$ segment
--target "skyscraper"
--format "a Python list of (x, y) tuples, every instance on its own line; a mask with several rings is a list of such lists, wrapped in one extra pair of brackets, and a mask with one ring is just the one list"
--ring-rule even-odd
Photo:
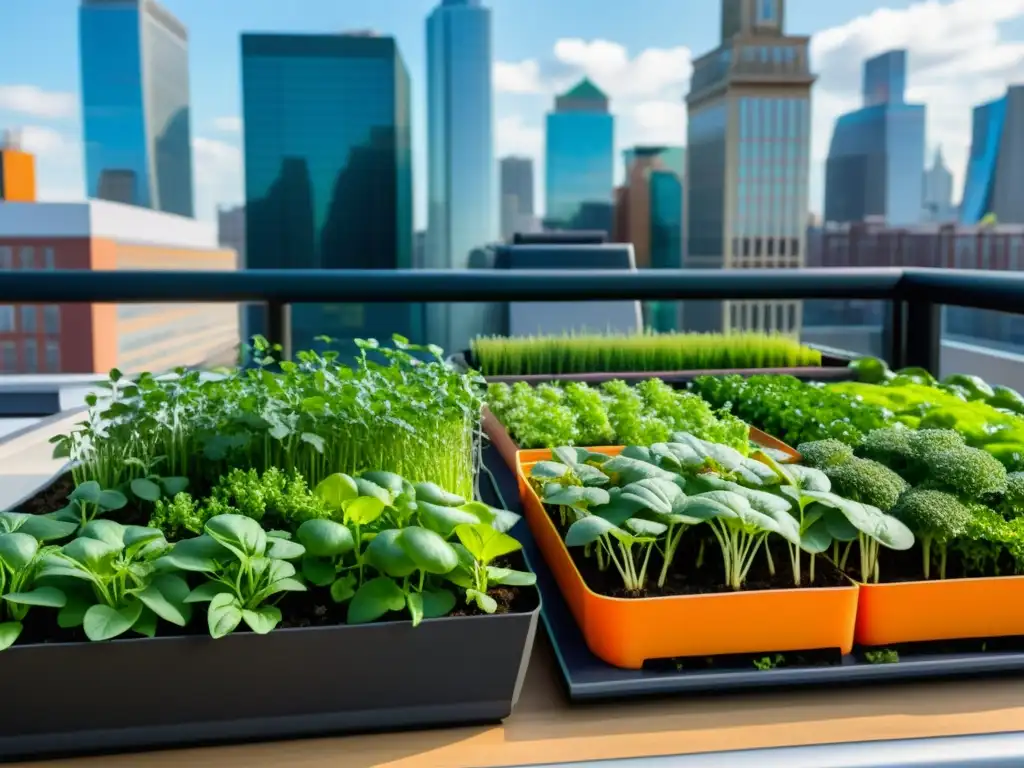
[(502, 158), (500, 162), (501, 212), (501, 239), (509, 243), (516, 232), (534, 231), (534, 181), (533, 162), (532, 158), (511, 156)]
[(1024, 223), (1024, 84), (1010, 86), (1002, 98), (974, 108), (971, 148), (960, 214), (961, 224), (977, 224), (990, 213), (1001, 223)]
[[(426, 268), (468, 268), (471, 252), (496, 240), (498, 229), (494, 169), (491, 11), (478, 0), (442, 0), (427, 19), (427, 63), (428, 217)], [(471, 337), (484, 332), (486, 305), (472, 304), (432, 305), (426, 307), (430, 341), (452, 349), (466, 348)]]
[(905, 103), (906, 50), (893, 50), (870, 59), (864, 64), (863, 107), (839, 117), (835, 125), (826, 166), (824, 218), (826, 222), (843, 223), (861, 221), (868, 217), (881, 217), (893, 227), (919, 223), (922, 217), (923, 172), (925, 157), (925, 106)]
[(546, 123), (546, 226), (551, 229), (611, 231), (614, 196), (614, 117), (610, 114), (608, 96), (585, 77), (572, 89), (556, 98), (553, 112), (548, 113)]
[[(287, 268), (411, 269), (413, 234), (410, 97), (408, 73), (394, 39), (363, 34), (294, 35), (290, 34), (243, 34), (242, 51), (247, 269)], [(292, 318), (293, 346), (297, 349), (312, 347), (316, 336), (327, 335), (342, 341), (365, 336), (388, 339), (394, 331), (415, 339), (422, 339), (420, 309), (411, 305), (352, 304), (344, 305), (295, 305)], [(259, 333), (264, 323), (261, 308), (251, 309), (249, 329)]]
[(79, 12), (80, 64), (87, 196), (120, 202), (185, 216), (194, 215), (192, 167), (187, 29), (155, 0), (82, 0)]
[(952, 222), (957, 218), (956, 209), (952, 202), (953, 175), (945, 163), (941, 146), (936, 149), (932, 167), (926, 170), (924, 174), (923, 195), (924, 217), (931, 222)]
[[(687, 266), (696, 268), (797, 267), (804, 265), (808, 201), (808, 175), (810, 140), (810, 92), (815, 78), (808, 66), (808, 37), (784, 34), (784, 0), (722, 0), (721, 45), (696, 60), (687, 101), (689, 113), (685, 204), (686, 208)], [(684, 308), (686, 330), (720, 330), (724, 328), (752, 328), (798, 332), (800, 325), (800, 302), (687, 302)]]

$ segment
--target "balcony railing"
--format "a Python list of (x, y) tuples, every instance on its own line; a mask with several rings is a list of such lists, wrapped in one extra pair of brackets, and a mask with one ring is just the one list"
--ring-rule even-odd
[(831, 269), (705, 270), (577, 271), (392, 270), (256, 270), (236, 272), (136, 271), (14, 271), (5, 273), (0, 283), (0, 303), (106, 303), (257, 302), (268, 306), (267, 337), (289, 355), (290, 305), (299, 303), (480, 302), (567, 302), (625, 300), (751, 300), (859, 299), (887, 301), (885, 331), (887, 356), (893, 367), (916, 366), (938, 370), (941, 328), (940, 306), (947, 305), (1024, 314), (1024, 275), (966, 270), (907, 269)]

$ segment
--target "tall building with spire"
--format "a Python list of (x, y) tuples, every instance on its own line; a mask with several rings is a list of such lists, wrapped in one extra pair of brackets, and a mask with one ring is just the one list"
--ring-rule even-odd
[(957, 221), (957, 211), (952, 202), (953, 180), (953, 175), (945, 163), (941, 145), (936, 150), (932, 167), (924, 171), (923, 194), (923, 201), (924, 217), (927, 221), (941, 223)]
[[(695, 60), (690, 90), (687, 96), (688, 127), (686, 187), (686, 266), (692, 268), (796, 268), (805, 264), (811, 122), (811, 88), (816, 78), (810, 71), (808, 55), (809, 37), (785, 34), (785, 0), (722, 0), (721, 37), (719, 47)], [(801, 320), (800, 302), (687, 302), (683, 312), (686, 330), (757, 329), (798, 333)]]
[[(426, 23), (427, 63), (428, 218), (424, 267), (432, 269), (468, 269), (472, 252), (497, 241), (498, 216), (493, 139), (493, 57), (491, 11), (478, 0), (442, 0), (431, 13)], [(482, 304), (434, 305), (427, 306), (428, 336), (432, 342), (454, 350), (466, 348), (471, 337), (486, 331), (487, 306)]]

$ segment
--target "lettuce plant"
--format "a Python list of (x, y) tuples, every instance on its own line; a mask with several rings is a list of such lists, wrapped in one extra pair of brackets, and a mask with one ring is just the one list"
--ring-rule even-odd
[(207, 521), (204, 535), (179, 541), (159, 562), (164, 568), (205, 574), (208, 579), (185, 595), (181, 601), (187, 605), (206, 602), (209, 633), (215, 639), (231, 634), (243, 621), (254, 632), (265, 635), (280, 623), (282, 615), (276, 604), (285, 593), (305, 591), (307, 587), (296, 577), (296, 569), (290, 561), (300, 558), (305, 552), (304, 547), (281, 532), (267, 533), (256, 521), (242, 515), (226, 514), (217, 516)]
[(159, 617), (178, 626), (185, 626), (191, 618), (191, 607), (185, 602), (189, 592), (187, 582), (171, 569), (158, 570), (157, 561), (170, 547), (159, 530), (142, 526), (124, 525), (109, 520), (95, 519), (85, 524), (75, 539), (62, 547), (43, 556), (36, 581), (60, 588), (68, 598), (58, 614), (58, 623), (65, 628), (82, 626), (87, 637), (93, 641), (109, 640), (132, 630), (139, 634), (153, 637)]

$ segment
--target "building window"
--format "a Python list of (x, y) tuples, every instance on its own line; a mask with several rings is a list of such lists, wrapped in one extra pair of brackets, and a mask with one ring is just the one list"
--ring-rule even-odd
[(56, 373), (60, 371), (60, 343), (55, 340), (47, 340), (45, 344), (45, 365), (48, 372)]
[(757, 0), (757, 24), (777, 24), (778, 20), (776, 4), (777, 0)]
[(23, 343), (23, 347), (25, 366), (26, 373), (35, 373), (39, 371), (38, 348), (36, 339), (26, 339)]
[(60, 307), (57, 305), (48, 305), (44, 307), (44, 332), (50, 335), (58, 335), (60, 332)]
[(11, 246), (0, 246), (0, 270), (9, 270), (13, 268), (13, 250)]
[(33, 247), (29, 246), (25, 246), (20, 249), (20, 267), (23, 269), (34, 269), (34, 260), (35, 256)]
[(9, 333), (15, 331), (15, 308), (11, 305), (0, 305), (0, 333)]
[(43, 251), (44, 269), (49, 270), (53, 270), (56, 268), (55, 259), (55, 249), (52, 247), (44, 247)]
[(21, 308), (21, 325), (20, 330), (24, 333), (37, 333), (37, 308), (33, 305), (23, 305)]
[(0, 342), (0, 370), (9, 373), (17, 372), (17, 352), (15, 342), (11, 341)]

